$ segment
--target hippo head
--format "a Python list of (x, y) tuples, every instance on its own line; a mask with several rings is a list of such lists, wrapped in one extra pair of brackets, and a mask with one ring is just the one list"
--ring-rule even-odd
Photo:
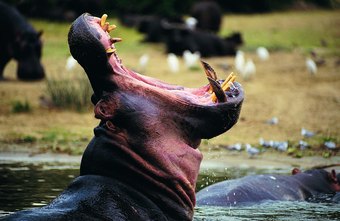
[(297, 176), (296, 177), (304, 184), (305, 189), (308, 189), (312, 192), (330, 194), (337, 192), (340, 192), (340, 183), (338, 179), (340, 176), (340, 174), (336, 174), (336, 170), (332, 170), (329, 172), (323, 169), (315, 169), (307, 170), (304, 172), (300, 172), (302, 171), (296, 168), (295, 168), (292, 170), (292, 174)]
[(192, 218), (195, 201), (195, 185), (202, 157), (198, 147), (202, 138), (212, 138), (228, 130), (237, 122), (243, 99), (243, 89), (239, 83), (228, 81), (232, 89), (224, 90), (211, 67), (203, 62), (204, 67), (210, 83), (200, 88), (195, 89), (167, 84), (156, 79), (140, 75), (124, 67), (116, 52), (114, 44), (122, 39), (112, 37), (107, 33), (116, 27), (105, 22), (105, 14), (102, 18), (94, 17), (88, 14), (84, 14), (75, 20), (71, 27), (68, 38), (70, 50), (72, 55), (84, 69), (87, 74), (94, 91), (92, 101), (95, 105), (95, 117), (101, 120), (100, 125), (94, 129), (95, 135), (84, 153), (81, 166), (81, 175), (94, 174), (118, 179), (130, 186), (141, 191), (158, 204), (160, 208), (178, 216)]
[(18, 62), (18, 66), (17, 75), (19, 79), (24, 80), (38, 80), (44, 78), (45, 75), (43, 67), (40, 61), (41, 56), (42, 52), (42, 43), (40, 37), (43, 32), (38, 33), (34, 31), (28, 31), (16, 35), (16, 37), (13, 51), (14, 57)]

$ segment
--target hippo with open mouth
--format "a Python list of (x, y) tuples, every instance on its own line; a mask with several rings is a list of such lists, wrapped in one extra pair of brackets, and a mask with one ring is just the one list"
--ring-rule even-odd
[(124, 67), (116, 52), (114, 43), (119, 42), (121, 38), (111, 38), (109, 32), (116, 27), (106, 22), (106, 14), (101, 19), (84, 13), (73, 22), (68, 38), (71, 54), (86, 71), (94, 92), (92, 100), (95, 106), (95, 116), (101, 121), (94, 131), (94, 137), (83, 154), (79, 177), (75, 179), (65, 191), (48, 205), (42, 208), (18, 212), (7, 217), (8, 220), (147, 220), (192, 220), (195, 203), (195, 187), (202, 157), (198, 149), (201, 139), (214, 137), (228, 130), (237, 122), (244, 96), (242, 86), (235, 81), (235, 77), (231, 75), (224, 81), (218, 80), (214, 71), (207, 63), (202, 62), (210, 84), (196, 89), (171, 85), (149, 77), (143, 76)]

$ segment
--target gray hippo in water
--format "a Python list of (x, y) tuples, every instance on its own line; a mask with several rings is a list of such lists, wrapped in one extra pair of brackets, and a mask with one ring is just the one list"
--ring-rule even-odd
[(38, 80), (44, 78), (45, 75), (43, 67), (40, 61), (42, 48), (42, 43), (40, 39), (42, 32), (37, 32), (15, 8), (0, 2), (0, 26), (2, 30), (0, 34), (0, 80), (4, 79), (3, 72), (6, 65), (11, 59), (15, 59), (18, 63), (17, 73), (17, 77), (22, 80)]
[(95, 106), (95, 117), (101, 121), (94, 131), (94, 136), (84, 152), (80, 167), (80, 175), (55, 199), (48, 205), (41, 208), (18, 212), (3, 219), (8, 220), (113, 220), (117, 221), (124, 220), (134, 221), (139, 220), (171, 220), (178, 221), (192, 220), (195, 203), (195, 187), (202, 157), (198, 147), (203, 138), (211, 138), (228, 130), (237, 122), (244, 96), (242, 86), (230, 78), (224, 82), (217, 80), (216, 74), (208, 64), (203, 62), (203, 66), (210, 83), (197, 89), (167, 84), (156, 79), (140, 75), (124, 67), (116, 52), (115, 43), (122, 39), (111, 38), (108, 32), (116, 27), (106, 23), (106, 15), (100, 18), (83, 13), (72, 25), (69, 33), (68, 40), (71, 54), (86, 71), (94, 92), (92, 100)]
[(340, 183), (334, 170), (328, 172), (322, 169), (314, 169), (303, 172), (297, 169), (294, 169), (291, 176), (285, 175), (253, 175), (233, 180), (228, 180), (216, 183), (203, 189), (197, 193), (197, 205), (202, 206), (206, 205), (213, 206), (247, 206), (271, 200), (277, 201), (296, 200), (304, 200), (314, 202), (324, 201), (326, 196), (329, 198), (335, 197), (331, 200), (335, 202), (339, 200), (335, 194), (340, 191)]

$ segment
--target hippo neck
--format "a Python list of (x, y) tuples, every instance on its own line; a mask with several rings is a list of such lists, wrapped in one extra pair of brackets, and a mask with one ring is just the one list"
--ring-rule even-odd
[[(141, 192), (157, 204), (163, 212), (170, 217), (175, 216), (173, 220), (191, 220), (193, 215), (193, 209), (195, 205), (195, 185), (202, 156), (198, 150), (191, 148), (192, 152), (188, 152), (188, 145), (178, 139), (171, 139), (171, 135), (166, 137), (167, 142), (162, 142), (162, 137), (150, 137), (148, 141), (143, 142), (140, 146), (130, 141), (119, 133), (107, 130), (103, 121), (95, 130), (95, 136), (90, 143), (84, 153), (81, 164), (80, 175), (99, 175), (114, 178)], [(175, 152), (170, 147), (171, 153), (166, 153), (167, 145), (169, 144), (178, 146)], [(184, 148), (186, 151), (181, 152)]]

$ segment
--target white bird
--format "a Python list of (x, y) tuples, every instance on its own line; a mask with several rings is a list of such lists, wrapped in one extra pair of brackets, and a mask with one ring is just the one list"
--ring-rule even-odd
[(259, 144), (264, 147), (272, 147), (272, 143), (274, 142), (270, 141), (267, 141), (265, 140), (261, 137), (259, 140)]
[(329, 149), (335, 149), (336, 147), (336, 143), (332, 141), (328, 141), (324, 143), (324, 146), (328, 148)]
[(169, 53), (167, 59), (168, 65), (171, 72), (175, 73), (179, 71), (179, 61), (176, 55), (172, 53)]
[(67, 71), (69, 71), (73, 70), (77, 63), (78, 63), (77, 60), (76, 60), (71, 56), (69, 56), (66, 61), (66, 63), (65, 67)]
[(268, 50), (264, 47), (258, 47), (256, 51), (257, 54), (260, 59), (264, 61), (269, 59), (269, 54)]
[(278, 124), (279, 120), (277, 117), (274, 117), (266, 121), (267, 124), (274, 125)]
[(192, 17), (188, 17), (185, 21), (186, 26), (190, 29), (193, 30), (195, 29), (198, 22), (196, 18)]
[(301, 135), (308, 138), (311, 137), (312, 137), (316, 134), (314, 132), (306, 130), (307, 129), (303, 128), (301, 130)]
[(242, 144), (241, 143), (238, 143), (228, 146), (228, 149), (231, 150), (241, 151), (242, 147)]
[(299, 142), (299, 146), (301, 150), (303, 150), (307, 148), (308, 146), (309, 148), (309, 144), (305, 141), (301, 140)]
[(193, 67), (197, 66), (198, 62), (200, 58), (200, 53), (198, 52), (191, 53), (189, 50), (185, 50), (183, 53), (183, 57), (186, 68), (188, 69), (195, 68)]
[(308, 72), (312, 75), (316, 75), (317, 71), (317, 66), (315, 62), (310, 58), (307, 58), (306, 61), (306, 65)]
[(243, 79), (247, 80), (251, 78), (254, 74), (255, 76), (256, 71), (256, 67), (253, 61), (251, 60), (253, 59), (247, 59), (247, 61), (243, 69), (240, 73), (240, 74), (243, 78)]
[(245, 61), (244, 52), (240, 50), (239, 49), (236, 53), (235, 60), (234, 59), (235, 67), (236, 71), (240, 73), (243, 72), (244, 67), (245, 63)]
[(146, 68), (149, 61), (149, 57), (148, 54), (143, 54), (139, 59), (139, 67), (140, 71), (145, 71)]
[(281, 142), (276, 142), (275, 145), (276, 149), (280, 151), (285, 152), (288, 150), (288, 143), (287, 141), (283, 141)]
[(260, 153), (260, 150), (256, 148), (251, 146), (250, 144), (246, 144), (246, 150), (250, 157), (252, 157)]

